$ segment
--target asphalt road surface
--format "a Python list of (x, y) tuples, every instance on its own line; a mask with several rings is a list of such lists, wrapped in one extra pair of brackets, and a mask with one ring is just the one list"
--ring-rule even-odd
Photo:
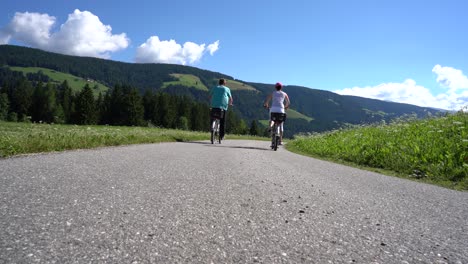
[(23, 156), (0, 160), (0, 263), (468, 263), (468, 193), (455, 191), (339, 165), (294, 154), (282, 148), (275, 152), (269, 149), (269, 142), (228, 140), (220, 144), (212, 145), (207, 142), (150, 144)]

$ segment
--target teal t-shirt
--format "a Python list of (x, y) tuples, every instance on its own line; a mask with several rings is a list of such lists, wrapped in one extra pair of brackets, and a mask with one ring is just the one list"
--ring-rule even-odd
[(211, 107), (216, 108), (220, 108), (226, 110), (228, 109), (229, 99), (230, 96), (231, 98), (231, 93), (229, 88), (225, 86), (219, 85), (214, 87), (210, 90), (211, 100)]

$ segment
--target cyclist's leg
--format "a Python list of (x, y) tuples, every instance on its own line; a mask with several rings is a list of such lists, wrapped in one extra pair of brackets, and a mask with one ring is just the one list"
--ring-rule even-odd
[(214, 119), (210, 116), (210, 120), (209, 127), (210, 127), (209, 131), (212, 131), (213, 129), (213, 123)]
[(220, 135), (221, 139), (224, 139), (225, 131), (226, 116), (227, 114), (225, 110), (223, 117), (220, 120)]
[(280, 143), (282, 146), (283, 140), (283, 126), (284, 122), (281, 122), (280, 127)]
[(270, 107), (269, 114), (270, 119), (269, 126), (269, 130), (270, 132), (273, 126), (274, 122), (272, 119), (271, 114), (271, 109)]

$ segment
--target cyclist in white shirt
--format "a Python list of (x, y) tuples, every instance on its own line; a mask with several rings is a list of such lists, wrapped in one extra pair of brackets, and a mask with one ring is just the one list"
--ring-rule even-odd
[[(264, 107), (267, 108), (269, 107), (269, 103), (271, 100), (270, 116), (271, 118), (271, 113), (286, 113), (285, 110), (289, 108), (290, 104), (290, 101), (288, 95), (284, 92), (282, 90), (283, 85), (279, 82), (274, 85), (276, 86), (275, 87), (276, 91), (275, 91), (269, 95), (267, 97), (264, 103)], [(282, 144), (283, 132), (283, 123), (285, 122), (282, 122), (280, 128), (280, 144)], [(273, 122), (270, 118), (269, 130), (272, 130), (271, 129), (273, 125)]]

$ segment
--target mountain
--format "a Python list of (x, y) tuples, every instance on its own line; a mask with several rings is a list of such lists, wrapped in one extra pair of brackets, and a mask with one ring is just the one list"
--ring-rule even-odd
[[(232, 110), (249, 124), (253, 120), (268, 120), (268, 112), (262, 108), (263, 102), (266, 97), (274, 88), (272, 84), (259, 83), (237, 80), (226, 74), (201, 69), (194, 67), (171, 64), (147, 64), (127, 63), (95, 58), (63, 55), (30, 48), (11, 45), (0, 45), (0, 66), (25, 68), (36, 67), (72, 75), (80, 78), (93, 80), (107, 87), (123, 84), (135, 87), (142, 93), (147, 90), (160, 91), (178, 95), (187, 95), (193, 99), (202, 102), (207, 102), (208, 89), (214, 85), (220, 77), (228, 80), (228, 86), (231, 88), (235, 104)], [(284, 90), (291, 99), (292, 104), (288, 114), (286, 136), (304, 132), (320, 132), (339, 128), (349, 124), (367, 124), (384, 121), (388, 121), (406, 115), (415, 115), (419, 118), (437, 114), (444, 111), (435, 109), (352, 96), (343, 96), (332, 92), (300, 86), (284, 86)]]

